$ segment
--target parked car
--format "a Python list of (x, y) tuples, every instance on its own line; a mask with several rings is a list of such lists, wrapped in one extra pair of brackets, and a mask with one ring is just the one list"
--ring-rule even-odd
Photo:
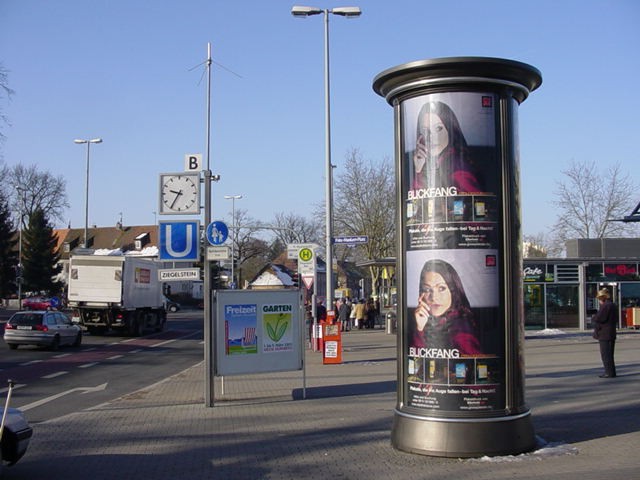
[(172, 300), (165, 296), (164, 298), (165, 304), (165, 309), (169, 312), (174, 313), (180, 310), (181, 307), (180, 304)]
[(14, 408), (10, 408), (11, 393), (15, 384), (12, 380), (9, 380), (9, 387), (7, 391), (7, 398), (4, 407), (0, 407), (0, 418), (3, 420), (0, 424), (0, 478), (3, 478), (3, 465), (10, 466), (14, 464), (25, 454), (32, 436), (33, 430), (22, 411)]
[(54, 350), (63, 345), (79, 346), (82, 341), (82, 329), (77, 325), (73, 324), (70, 318), (62, 312), (50, 310), (43, 311), (23, 311), (15, 313), (6, 323), (4, 331), (4, 340), (10, 349), (16, 349), (20, 345), (28, 345), (47, 346)]
[(59, 307), (60, 303), (59, 299), (56, 297), (49, 298), (40, 296), (35, 296), (33, 297), (25, 298), (22, 303), (22, 308), (25, 310), (41, 310), (56, 309)]

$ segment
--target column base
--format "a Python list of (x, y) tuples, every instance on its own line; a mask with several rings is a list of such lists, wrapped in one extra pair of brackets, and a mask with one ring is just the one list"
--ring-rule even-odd
[(518, 415), (492, 418), (468, 419), (460, 419), (425, 417), (404, 413), (396, 410), (391, 435), (391, 442), (394, 448), (406, 452), (432, 456), (459, 458), (490, 456), (515, 455), (533, 450), (536, 444), (530, 411)]

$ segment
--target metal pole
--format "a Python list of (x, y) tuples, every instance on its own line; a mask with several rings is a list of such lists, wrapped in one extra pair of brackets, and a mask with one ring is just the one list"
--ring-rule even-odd
[(332, 301), (334, 292), (333, 283), (333, 231), (332, 227), (333, 209), (333, 197), (331, 151), (331, 131), (330, 108), (330, 85), (329, 62), (329, 9), (324, 9), (324, 50), (325, 110), (325, 145), (326, 179), (326, 297), (325, 304), (327, 311), (332, 310)]
[(89, 173), (90, 151), (90, 146), (91, 142), (87, 140), (86, 171), (86, 177), (85, 200), (85, 217), (84, 236), (84, 240), (83, 247), (86, 248), (88, 247), (88, 213), (89, 191)]
[[(211, 407), (214, 402), (213, 361), (215, 358), (215, 341), (213, 329), (211, 323), (211, 262), (207, 259), (206, 250), (203, 250), (204, 280), (204, 326), (205, 348), (205, 405)], [(210, 157), (210, 127), (211, 105), (211, 44), (208, 42), (207, 71), (207, 98), (206, 103), (207, 107), (206, 118), (206, 163), (207, 167), (204, 173), (204, 193), (205, 197), (204, 214), (204, 229), (208, 226), (211, 221), (211, 182)]]
[(235, 288), (235, 272), (234, 268), (235, 264), (235, 244), (237, 236), (236, 230), (235, 209), (235, 202), (236, 196), (232, 196), (232, 226), (233, 230), (232, 243), (231, 269), (231, 274), (232, 284), (233, 288)]
[(24, 189), (20, 187), (15, 187), (20, 196), (19, 236), (19, 247), (18, 270), (18, 310), (22, 310), (22, 287), (23, 279), (22, 256), (22, 248), (23, 244), (22, 239), (22, 233), (24, 221), (24, 206), (25, 202), (24, 197)]

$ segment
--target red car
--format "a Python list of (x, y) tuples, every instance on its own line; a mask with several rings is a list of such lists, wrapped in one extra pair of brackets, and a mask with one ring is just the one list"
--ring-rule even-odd
[(22, 308), (26, 310), (43, 310), (54, 309), (59, 306), (59, 300), (56, 298), (49, 298), (38, 296), (24, 299), (22, 303)]

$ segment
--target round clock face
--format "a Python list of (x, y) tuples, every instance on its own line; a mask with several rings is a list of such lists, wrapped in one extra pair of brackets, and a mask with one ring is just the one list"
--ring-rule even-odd
[(161, 188), (161, 211), (167, 213), (182, 213), (199, 214), (199, 176), (190, 175), (166, 175), (162, 177)]

